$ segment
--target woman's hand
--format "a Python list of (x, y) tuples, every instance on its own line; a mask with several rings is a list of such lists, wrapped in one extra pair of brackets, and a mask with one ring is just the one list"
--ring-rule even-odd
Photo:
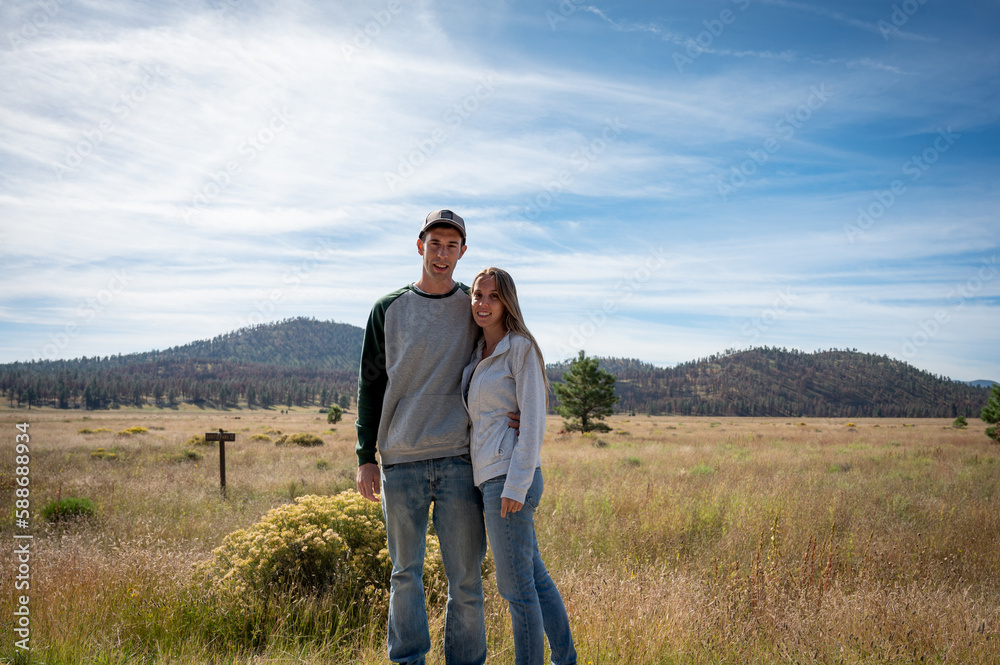
[(510, 428), (515, 429), (515, 433), (519, 436), (520, 418), (520, 412), (508, 412), (508, 419), (509, 417), (508, 426)]
[(518, 502), (512, 499), (504, 497), (501, 501), (501, 518), (505, 518), (508, 513), (514, 513), (519, 511), (523, 507), (523, 503)]

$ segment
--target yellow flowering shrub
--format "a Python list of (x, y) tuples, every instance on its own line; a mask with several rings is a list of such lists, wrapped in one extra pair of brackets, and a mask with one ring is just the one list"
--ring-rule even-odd
[[(235, 598), (255, 599), (262, 594), (290, 592), (297, 595), (317, 595), (332, 593), (343, 601), (360, 600), (383, 602), (387, 597), (391, 572), (391, 563), (386, 544), (386, 532), (380, 504), (366, 500), (354, 491), (345, 491), (333, 496), (308, 495), (273, 509), (254, 525), (231, 533), (213, 553), (213, 558), (199, 565), (199, 573), (215, 592)], [(428, 534), (424, 581), (430, 596), (445, 596), (447, 588), (437, 537)]]

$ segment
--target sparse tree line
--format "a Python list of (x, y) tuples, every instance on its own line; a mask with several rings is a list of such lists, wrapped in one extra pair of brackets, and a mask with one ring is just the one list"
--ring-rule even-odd
[(11, 406), (25, 407), (40, 406), (94, 410), (131, 406), (172, 407), (184, 402), (214, 408), (262, 408), (304, 406), (327, 407), (336, 404), (347, 409), (356, 390), (356, 373), (342, 370), (313, 370), (260, 365), (197, 361), (130, 363), (96, 363), (84, 359), (71, 361), (52, 361), (8, 364), (0, 367), (0, 392)]
[[(218, 408), (250, 407), (255, 408), (350, 405), (357, 390), (356, 354), (353, 364), (345, 357), (320, 361), (329, 326), (346, 329), (350, 326), (297, 319), (278, 324), (258, 327), (163, 352), (61, 361), (40, 361), (0, 365), (0, 393), (11, 406), (52, 406), (60, 408), (104, 409), (119, 406), (172, 406), (185, 402)], [(990, 390), (948, 380), (886, 356), (834, 350), (811, 353), (763, 346), (743, 351), (732, 350), (665, 369), (635, 359), (601, 358), (600, 367), (614, 377), (614, 411), (655, 415), (791, 417), (977, 417), (987, 402)], [(259, 348), (249, 352), (256, 343), (281, 345), (283, 356), (296, 361), (290, 365), (258, 363), (226, 356), (266, 358)], [(548, 366), (547, 375), (554, 386), (578, 359)], [(557, 413), (566, 396), (550, 392), (550, 409)], [(304, 336), (309, 341), (304, 359), (298, 350), (298, 339)], [(197, 352), (216, 357), (192, 357)]]
[[(617, 411), (657, 415), (712, 416), (805, 417), (977, 417), (987, 401), (989, 390), (937, 376), (886, 356), (834, 349), (812, 353), (777, 348), (761, 347), (742, 351), (731, 350), (665, 369), (630, 359), (603, 359), (600, 366), (616, 376)], [(550, 381), (559, 381), (565, 367), (564, 363), (549, 368)]]

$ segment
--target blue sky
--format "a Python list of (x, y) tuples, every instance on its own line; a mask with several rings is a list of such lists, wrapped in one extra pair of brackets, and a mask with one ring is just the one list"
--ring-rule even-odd
[(420, 276), (415, 237), (427, 211), (446, 206), (466, 217), (470, 246), (455, 275), (465, 281), (487, 264), (507, 268), (518, 283), (523, 310), (549, 362), (577, 354), (632, 357), (667, 366), (731, 349), (765, 345), (802, 349), (852, 348), (905, 360), (916, 367), (961, 380), (1000, 379), (996, 328), (1000, 318), (1000, 77), (1000, 6), (995, 2), (726, 0), (691, 2), (253, 2), (245, 0), (151, 3), (102, 0), (0, 3), (0, 245), (5, 288), (0, 293), (0, 362), (92, 356), (162, 349), (259, 323), (301, 315), (362, 325), (376, 298)]

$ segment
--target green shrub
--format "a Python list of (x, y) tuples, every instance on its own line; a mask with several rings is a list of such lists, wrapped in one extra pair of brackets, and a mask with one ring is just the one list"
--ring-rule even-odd
[(204, 435), (192, 435), (185, 443), (186, 446), (212, 446), (217, 444), (213, 441), (207, 441)]
[(134, 426), (120, 431), (116, 434), (119, 436), (131, 436), (135, 435), (144, 434), (148, 432), (147, 428), (138, 426)]
[(98, 448), (93, 451), (89, 454), (92, 458), (108, 460), (114, 460), (118, 459), (118, 454), (114, 450), (108, 451), (103, 448)]
[(113, 431), (108, 428), (101, 428), (93, 429), (87, 428), (83, 428), (77, 431), (80, 434), (88, 434), (109, 433)]
[(292, 444), (307, 447), (313, 447), (325, 445), (323, 439), (315, 434), (307, 433), (297, 433), (289, 435), (282, 435), (274, 441), (276, 445)]
[(327, 413), (327, 422), (331, 424), (335, 424), (339, 422), (342, 418), (343, 414), (343, 410), (340, 406), (336, 405), (332, 405), (329, 409)]
[(199, 461), (203, 459), (203, 455), (197, 451), (192, 449), (185, 449), (183, 452), (184, 459), (191, 461)]
[[(299, 497), (294, 502), (272, 509), (255, 525), (231, 533), (213, 553), (213, 558), (198, 565), (198, 577), (205, 582), (212, 592), (232, 601), (249, 603), (263, 596), (291, 594), (306, 597), (334, 594), (340, 607), (344, 607), (353, 602), (385, 604), (392, 568), (386, 545), (386, 533), (380, 504), (366, 500), (354, 491), (346, 491), (334, 496), (311, 495)], [(447, 585), (437, 538), (428, 533), (424, 577), (424, 584), (431, 600), (438, 602), (446, 596)]]
[(249, 437), (249, 441), (259, 441), (267, 443), (273, 442), (272, 441), (271, 437), (265, 434), (254, 434)]
[(967, 420), (963, 416), (959, 416), (952, 422), (951, 427), (957, 429), (965, 429), (968, 425)]
[(95, 506), (91, 500), (84, 498), (70, 497), (55, 501), (45, 506), (42, 510), (43, 517), (48, 521), (53, 523), (72, 519), (87, 518), (92, 517), (95, 513)]
[(328, 470), (331, 466), (329, 462), (325, 460), (318, 460), (315, 465), (318, 470)]

